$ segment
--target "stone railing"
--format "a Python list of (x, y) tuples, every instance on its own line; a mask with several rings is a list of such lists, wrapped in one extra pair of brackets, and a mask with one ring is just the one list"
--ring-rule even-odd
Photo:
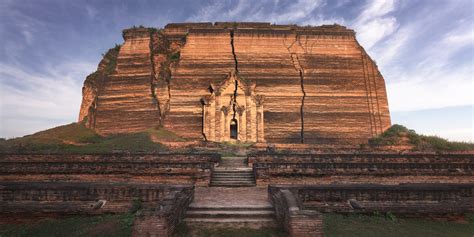
[(281, 189), (288, 190), (295, 195), (299, 204), (306, 210), (316, 210), (322, 212), (338, 212), (342, 213), (353, 212), (361, 212), (365, 213), (380, 212), (387, 212), (407, 214), (451, 214), (470, 213), (474, 212), (474, 184), (413, 184), (391, 185), (376, 185), (370, 184), (358, 185), (291, 185), (269, 186), (269, 193), (274, 193)]
[(474, 212), (474, 184), (405, 184), (403, 185), (269, 185), (268, 190), (268, 196), (275, 209), (277, 221), (292, 236), (322, 236), (323, 230), (322, 218), (320, 212), (329, 212), (348, 213), (352, 212), (367, 213), (372, 213), (376, 212), (417, 215), (461, 214)]
[(192, 184), (207, 186), (210, 182), (211, 172), (220, 160), (220, 154), (184, 154), (118, 154), (88, 155), (56, 154), (52, 155), (36, 154), (0, 154), (0, 179), (7, 181), (59, 181), (94, 182), (136, 182), (143, 183)]
[(258, 185), (262, 185), (275, 183), (288, 184), (311, 183), (381, 183), (394, 184), (406, 182), (442, 182), (465, 183), (474, 182), (474, 154), (436, 154), (432, 153), (390, 154), (385, 153), (375, 154), (371, 153), (361, 154), (354, 153), (348, 154), (284, 154), (256, 153), (248, 156), (248, 162), (254, 169)]
[(300, 205), (295, 195), (287, 189), (280, 189), (273, 187), (269, 187), (269, 194), (268, 196), (275, 209), (276, 219), (279, 225), (285, 229), (291, 236), (323, 236), (323, 231), (322, 216), (319, 212), (312, 210), (304, 210)]

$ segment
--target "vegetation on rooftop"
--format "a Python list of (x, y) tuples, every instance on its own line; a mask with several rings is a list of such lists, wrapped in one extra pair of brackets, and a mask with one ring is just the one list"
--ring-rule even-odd
[(414, 130), (409, 129), (401, 125), (395, 124), (383, 133), (377, 137), (373, 138), (369, 140), (369, 146), (373, 147), (382, 146), (407, 145), (412, 146), (414, 150), (429, 151), (453, 151), (474, 150), (474, 143), (448, 141), (447, 139), (446, 139), (435, 136), (429, 136), (417, 134)]

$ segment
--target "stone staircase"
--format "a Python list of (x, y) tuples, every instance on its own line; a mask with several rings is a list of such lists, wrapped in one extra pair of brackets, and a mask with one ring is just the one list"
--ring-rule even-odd
[(242, 207), (214, 206), (201, 206), (191, 205), (186, 214), (185, 222), (189, 225), (206, 225), (208, 224), (224, 226), (231, 226), (235, 228), (245, 227), (256, 228), (266, 227), (275, 225), (274, 212), (272, 205), (266, 205)]
[(256, 185), (255, 181), (255, 177), (252, 168), (248, 168), (246, 162), (247, 162), (246, 157), (223, 157), (220, 164), (212, 173), (210, 186), (215, 187), (251, 187)]
[(210, 187), (196, 187), (194, 200), (190, 205), (187, 211), (185, 221), (186, 225), (192, 228), (211, 228), (220, 227), (239, 228), (243, 227), (256, 229), (264, 227), (276, 227), (274, 210), (267, 197), (267, 189), (255, 187), (256, 186), (254, 174), (252, 169), (247, 167), (247, 161), (246, 157), (223, 157), (219, 166), (213, 170)]
[(266, 188), (248, 187), (202, 187), (196, 188), (194, 201), (188, 208), (184, 221), (189, 228), (193, 229), (198, 228), (241, 228), (243, 227), (256, 229), (264, 227), (276, 227), (275, 214), (274, 210), (267, 198), (267, 193)]

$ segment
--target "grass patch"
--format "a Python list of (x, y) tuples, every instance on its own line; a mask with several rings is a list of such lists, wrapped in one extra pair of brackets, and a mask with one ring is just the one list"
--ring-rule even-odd
[(39, 132), (19, 138), (15, 138), (6, 140), (11, 144), (19, 144), (17, 145), (34, 143), (39, 144), (58, 144), (62, 143), (67, 144), (81, 144), (94, 142), (98, 141), (102, 138), (92, 130), (85, 127), (84, 123), (71, 123), (71, 124), (60, 126)]
[(118, 215), (85, 216), (81, 217), (72, 217), (61, 219), (45, 220), (34, 223), (22, 224), (4, 224), (0, 225), (0, 236), (5, 237), (16, 236), (14, 237), (27, 236), (45, 237), (66, 236), (72, 237), (87, 236), (96, 236), (125, 237), (131, 236), (134, 217), (132, 214), (122, 214)]
[(27, 136), (6, 140), (0, 140), (0, 152), (5, 153), (49, 153), (90, 154), (99, 154), (115, 152), (158, 152), (168, 149), (161, 144), (153, 142), (148, 131), (125, 134), (118, 134), (107, 136), (101, 136), (97, 134), (92, 130), (87, 128), (81, 123), (72, 123), (72, 124), (61, 126)]
[(401, 125), (395, 124), (383, 133), (377, 137), (373, 138), (369, 140), (369, 145), (372, 147), (381, 146), (404, 145), (408, 145), (412, 146), (416, 150), (424, 150), (447, 151), (457, 151), (474, 150), (474, 144), (465, 142), (454, 142), (435, 136), (427, 136), (418, 134), (413, 130), (407, 128)]
[(258, 229), (242, 228), (215, 228), (195, 227), (189, 228), (186, 224), (182, 223), (175, 229), (174, 237), (186, 237), (190, 236), (197, 237), (250, 237), (285, 237), (289, 235), (282, 230), (275, 228), (262, 228)]
[(442, 221), (437, 221), (419, 218), (405, 218), (377, 215), (366, 215), (352, 214), (348, 215), (327, 213), (329, 214), (323, 214), (324, 232), (325, 236), (336, 237), (348, 236), (361, 237), (377, 237), (382, 236), (389, 237), (393, 236), (418, 237), (440, 237), (444, 236), (459, 237), (471, 237), (474, 233), (474, 215), (467, 216), (468, 223), (462, 223)]
[(240, 156), (244, 155), (246, 150), (255, 144), (256, 143), (248, 142), (222, 142), (216, 144), (220, 147), (219, 153), (223, 156)]
[(162, 141), (179, 142), (183, 142), (187, 140), (170, 131), (163, 128), (159, 128), (157, 129), (150, 129), (146, 131), (149, 133), (153, 140), (158, 141)]

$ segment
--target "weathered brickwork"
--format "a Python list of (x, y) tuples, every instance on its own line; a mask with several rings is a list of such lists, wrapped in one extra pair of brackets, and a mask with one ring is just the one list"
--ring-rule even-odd
[(0, 212), (4, 214), (9, 213), (15, 214), (20, 213), (48, 213), (71, 214), (89, 214), (120, 213), (127, 212), (133, 206), (133, 201), (138, 200), (145, 206), (154, 206), (162, 202), (169, 193), (184, 190), (193, 191), (193, 186), (180, 185), (132, 184), (108, 183), (76, 183), (54, 182), (6, 182), (2, 181), (0, 184)]
[[(175, 228), (184, 218), (185, 213), (194, 196), (194, 186), (186, 185), (159, 185), (137, 184), (97, 183), (27, 182), (0, 182), (0, 215), (5, 216), (34, 216), (38, 217), (54, 215), (90, 215), (110, 213), (123, 213), (128, 212), (135, 208), (141, 209), (134, 223), (133, 236), (170, 236)], [(133, 206), (140, 202), (139, 206)]]
[(427, 153), (408, 153), (404, 154), (394, 153), (369, 153), (363, 154), (357, 153), (337, 154), (333, 153), (321, 154), (283, 154), (259, 153), (249, 155), (249, 166), (253, 166), (258, 185), (277, 184), (320, 184), (343, 183), (373, 183), (388, 184), (411, 183), (474, 183), (474, 155), (467, 153), (458, 154), (454, 153), (443, 154)]
[(288, 190), (284, 189), (269, 189), (269, 193), (268, 197), (275, 209), (277, 222), (293, 237), (314, 236), (323, 236), (323, 230), (322, 217), (319, 212), (312, 210), (304, 210), (301, 208), (295, 195)]
[[(391, 125), (384, 80), (375, 63), (357, 41), (354, 31), (338, 25), (325, 25), (316, 27), (262, 23), (217, 22), (213, 23), (174, 23), (166, 25), (163, 30), (157, 31), (146, 28), (133, 28), (124, 31), (124, 43), (118, 52), (116, 70), (105, 78), (99, 89), (84, 95), (88, 99), (82, 104), (80, 118), (84, 119), (93, 99), (88, 97), (96, 96), (93, 113), (88, 114), (94, 130), (106, 134), (144, 130), (159, 124), (183, 137), (197, 140), (226, 141), (233, 139), (243, 141), (281, 143), (337, 144), (359, 144), (383, 132)], [(235, 124), (236, 135), (232, 137), (231, 124)]]
[(288, 190), (296, 196), (298, 203), (307, 210), (317, 210), (323, 212), (337, 212), (341, 213), (350, 212), (364, 212), (371, 213), (375, 211), (409, 214), (449, 214), (470, 213), (474, 212), (474, 184), (412, 184), (390, 185), (364, 184), (357, 185), (274, 185), (269, 186), (269, 193), (277, 192), (281, 189)]
[(220, 159), (220, 154), (137, 154), (133, 155), (125, 154), (81, 155), (66, 154), (62, 155), (26, 154), (0, 154), (0, 180), (7, 181), (57, 181), (80, 182), (124, 182), (166, 184), (195, 184), (204, 186), (208, 186), (213, 168), (217, 165)]
[(174, 191), (167, 195), (163, 201), (158, 205), (144, 210), (135, 218), (132, 235), (134, 237), (171, 236), (177, 225), (181, 223), (185, 217), (186, 212), (190, 204), (193, 200), (194, 190), (188, 189), (189, 190)]
[(274, 206), (278, 222), (285, 228), (291, 236), (322, 236), (322, 221), (320, 212), (336, 212), (340, 213), (357, 212), (362, 213), (385, 212), (422, 215), (433, 214), (457, 214), (474, 212), (474, 184), (415, 184), (393, 185), (372, 185), (367, 184), (363, 185), (272, 185), (268, 187), (269, 197)]

